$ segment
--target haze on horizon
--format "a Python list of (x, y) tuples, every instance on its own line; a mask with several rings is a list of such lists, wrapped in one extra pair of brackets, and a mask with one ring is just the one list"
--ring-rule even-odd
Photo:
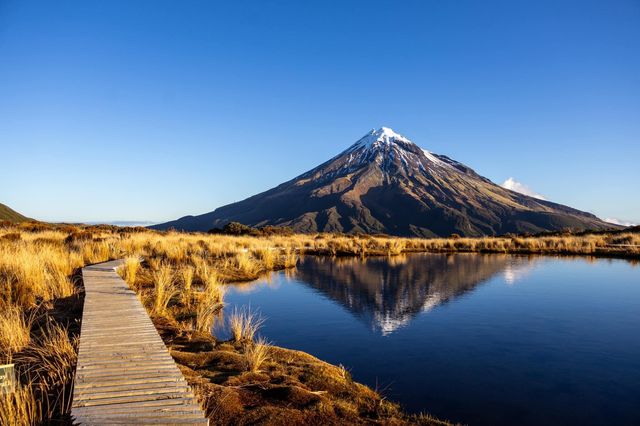
[(0, 143), (5, 161), (0, 169), (0, 202), (30, 217), (43, 220), (77, 222), (146, 221), (157, 222), (205, 212), (276, 186), (340, 153), (374, 127), (389, 126), (427, 150), (457, 159), (490, 179), (609, 219), (640, 224), (640, 167), (640, 3), (631, 0), (512, 3), (507, 1), (439, 3), (409, 2), (248, 2), (243, 4), (181, 3), (163, 1), (63, 2), (51, 3), (9, 0), (0, 2)]

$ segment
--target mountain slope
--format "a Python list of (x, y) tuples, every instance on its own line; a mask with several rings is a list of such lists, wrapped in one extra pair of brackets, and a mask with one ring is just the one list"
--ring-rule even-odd
[(538, 232), (568, 228), (579, 229), (603, 229), (612, 227), (593, 215), (562, 205), (537, 199), (505, 189), (478, 174), (470, 168), (443, 155), (438, 155), (422, 149), (406, 138), (386, 127), (370, 132), (346, 150), (330, 160), (311, 170), (270, 190), (199, 216), (189, 216), (152, 227), (156, 229), (173, 228), (190, 231), (203, 231), (235, 221), (254, 226), (274, 225), (291, 227), (300, 232), (356, 232), (422, 236), (448, 236), (453, 233), (468, 236), (494, 235), (507, 233)]
[(30, 220), (30, 219), (13, 210), (4, 204), (0, 203), (0, 221), (20, 222)]

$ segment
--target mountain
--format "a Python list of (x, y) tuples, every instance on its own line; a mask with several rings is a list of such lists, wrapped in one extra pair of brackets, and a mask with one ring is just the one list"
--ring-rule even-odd
[(503, 188), (478, 174), (470, 168), (446, 156), (430, 153), (389, 128), (383, 127), (367, 134), (346, 150), (323, 164), (293, 179), (267, 191), (199, 216), (189, 216), (151, 227), (157, 229), (174, 229), (190, 231), (206, 231), (233, 221), (253, 226), (289, 226), (300, 232), (382, 233), (406, 236), (448, 236), (455, 233), (465, 236), (477, 236), (510, 233), (534, 233), (553, 230), (572, 229), (604, 229), (613, 227), (593, 215), (559, 204), (534, 198)]
[(0, 203), (0, 221), (21, 222), (30, 220), (30, 219), (13, 210), (4, 204)]

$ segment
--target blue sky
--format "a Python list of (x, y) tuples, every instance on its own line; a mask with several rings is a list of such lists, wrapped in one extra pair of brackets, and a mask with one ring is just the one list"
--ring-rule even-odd
[(37, 219), (61, 221), (163, 220), (205, 212), (275, 186), (336, 155), (373, 127), (388, 126), (427, 149), (453, 157), (500, 184), (510, 176), (548, 199), (608, 217), (640, 223), (640, 7), (639, 1), (334, 1), (312, 2), (258, 1), (254, 2), (73, 1), (40, 2), (0, 0), (0, 150), (4, 160), (0, 169), (0, 201)]

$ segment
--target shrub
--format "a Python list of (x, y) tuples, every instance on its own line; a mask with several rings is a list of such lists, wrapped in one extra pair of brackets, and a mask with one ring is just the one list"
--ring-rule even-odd
[(70, 233), (64, 241), (66, 244), (70, 244), (78, 242), (84, 242), (89, 241), (93, 239), (93, 235), (91, 232), (83, 231), (76, 231), (78, 232), (74, 232)]
[(222, 233), (229, 235), (251, 235), (254, 230), (252, 227), (242, 224), (238, 222), (231, 222), (227, 224), (222, 228)]
[(13, 233), (8, 233), (2, 236), (0, 239), (9, 242), (16, 242), (21, 240), (21, 233), (17, 232), (11, 232)]

